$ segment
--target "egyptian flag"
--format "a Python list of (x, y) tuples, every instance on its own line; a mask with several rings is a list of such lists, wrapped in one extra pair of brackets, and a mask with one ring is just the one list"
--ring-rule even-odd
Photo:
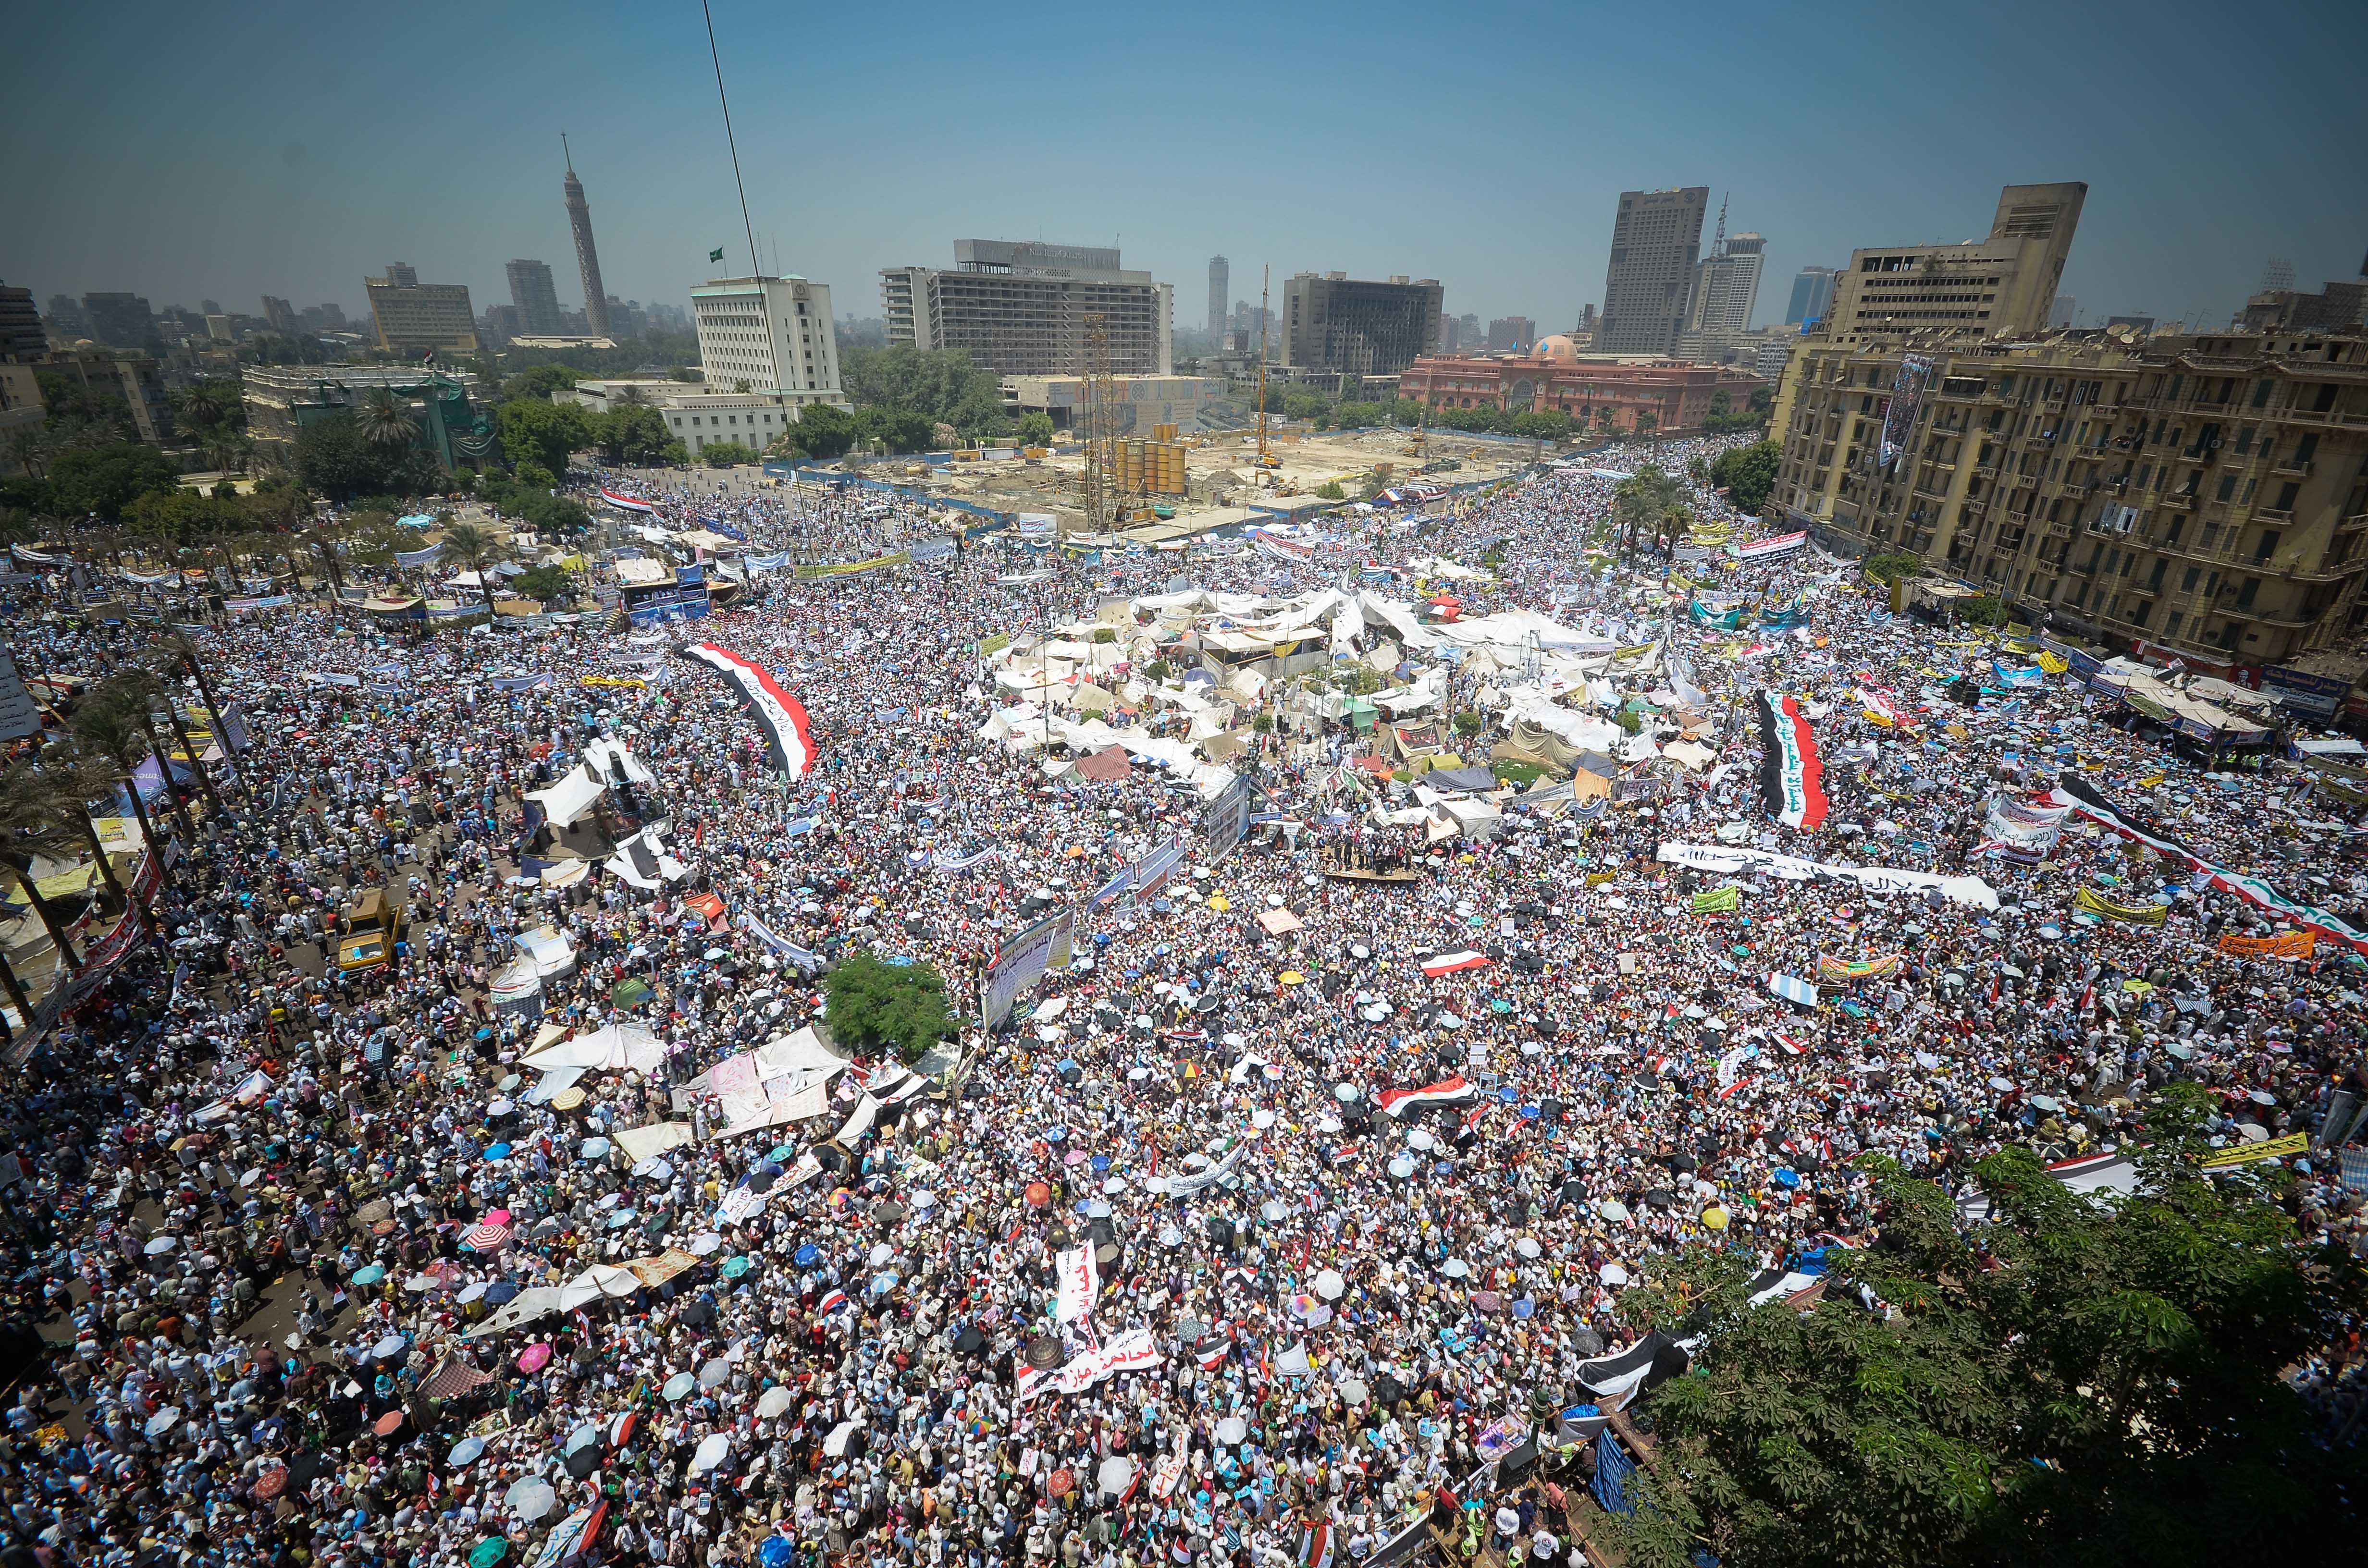
[(1190, 1353), (1201, 1370), (1213, 1370), (1225, 1359), (1232, 1350), (1232, 1344), (1229, 1336), (1220, 1332), (1212, 1332), (1195, 1344)]
[(1490, 961), (1484, 954), (1469, 949), (1440, 953), (1422, 961), (1421, 970), (1426, 976), (1435, 978), (1462, 970), (1485, 966)]
[(676, 651), (682, 656), (705, 664), (723, 676), (765, 731), (772, 761), (790, 781), (803, 778), (815, 756), (806, 711), (799, 701), (786, 693), (759, 664), (709, 642), (683, 645)]
[(1397, 1119), (1432, 1105), (1462, 1107), (1476, 1101), (1480, 1092), (1459, 1074), (1430, 1085), (1414, 1088), (1383, 1090), (1377, 1096), (1381, 1110)]
[(849, 1299), (842, 1290), (834, 1289), (820, 1299), (814, 1310), (817, 1316), (827, 1316), (848, 1304)]
[(1815, 832), (1827, 817), (1828, 803), (1821, 785), (1821, 764), (1810, 723), (1799, 709), (1797, 699), (1764, 690), (1759, 695), (1762, 749), (1762, 791), (1770, 814), (1784, 824), (1807, 832)]
[(1690, 1363), (1689, 1354), (1675, 1341), (1656, 1329), (1625, 1349), (1580, 1364), (1577, 1381), (1600, 1407), (1618, 1410), (1638, 1392), (1648, 1391), (1672, 1376), (1683, 1374)]
[(1314, 1525), (1307, 1532), (1297, 1559), (1303, 1568), (1333, 1568), (1335, 1554), (1332, 1528), (1328, 1521)]
[(619, 509), (643, 514), (654, 514), (655, 509), (652, 503), (631, 497), (604, 487), (599, 492), (602, 500), (609, 505)]

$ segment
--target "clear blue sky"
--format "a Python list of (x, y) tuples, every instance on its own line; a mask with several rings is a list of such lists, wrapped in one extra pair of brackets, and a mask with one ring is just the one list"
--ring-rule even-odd
[[(1600, 298), (1617, 192), (1694, 183), (1731, 197), (1730, 225), (1769, 236), (1759, 319), (1779, 320), (1798, 267), (1844, 262), (1851, 247), (1981, 234), (2003, 182), (2086, 179), (2091, 191), (2065, 284), (2084, 311), (2226, 316), (2278, 254), (2306, 285), (2356, 274), (2368, 245), (2368, 114), (2351, 79), (2368, 28), (2362, 4), (1869, 6), (1272, 6), (1074, 10), (951, 6), (802, 6), (713, 0), (752, 214), (768, 264), (831, 284), (840, 313), (878, 314), (880, 267), (949, 263), (959, 235), (1120, 244), (1128, 263), (1175, 284), (1178, 325), (1202, 324), (1209, 256), (1231, 257), (1235, 297), (1255, 299), (1259, 267), (1439, 277), (1451, 312), (1525, 313), (1556, 328)], [(587, 187), (610, 292), (683, 303), (719, 244), (734, 271), (748, 262), (698, 4), (421, 4), (31, 6), (11, 26), (13, 148), (0, 173), (0, 278), (50, 293), (131, 289), (153, 301), (258, 311), (261, 292), (364, 310), (363, 275), (395, 258), (503, 302), (508, 257), (549, 260), (566, 302), (581, 301), (561, 197), (563, 127)]]

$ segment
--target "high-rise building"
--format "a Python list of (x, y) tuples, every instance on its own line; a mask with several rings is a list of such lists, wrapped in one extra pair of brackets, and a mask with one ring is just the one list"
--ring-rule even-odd
[(1784, 324), (1797, 326), (1806, 322), (1823, 320), (1830, 306), (1837, 273), (1835, 268), (1809, 266), (1802, 268), (1795, 277)]
[(1539, 338), (1533, 318), (1512, 316), (1490, 320), (1486, 331), (1486, 347), (1491, 352), (1504, 352), (1524, 349), (1535, 344)]
[(1769, 430), (1782, 450), (1771, 503), (1852, 552), (1914, 550), (1949, 576), (2052, 618), (2053, 627), (2134, 654), (2176, 654), (2202, 674), (2271, 665), (2346, 642), (2368, 569), (2361, 473), (2368, 457), (2368, 428), (2346, 421), (2346, 402), (2368, 364), (2368, 336), (2225, 330), (2127, 343), (2092, 333), (2005, 344), (1976, 339), (1852, 343), (1808, 335), (1796, 347)]
[(1208, 311), (1208, 331), (1212, 338), (1221, 337), (1226, 327), (1230, 282), (1228, 259), (1223, 256), (1212, 256), (1209, 264)]
[(1412, 280), (1400, 274), (1384, 281), (1349, 279), (1344, 272), (1304, 272), (1286, 280), (1281, 313), (1285, 364), (1308, 369), (1341, 371), (1364, 377), (1400, 374), (1419, 357), (1443, 350), (1443, 286), (1434, 278)]
[(293, 336), (299, 329), (297, 313), (288, 300), (265, 294), (261, 296), (265, 320), (272, 332), (283, 335)]
[(46, 357), (48, 350), (47, 335), (29, 288), (0, 286), (0, 360), (33, 361)]
[(647, 316), (638, 301), (621, 301), (612, 294), (608, 301), (608, 314), (611, 337), (618, 340), (634, 339), (644, 335), (647, 329)]
[(712, 279), (692, 289), (692, 313), (707, 387), (718, 391), (746, 391), (772, 399), (775, 406), (797, 410), (817, 402), (844, 406), (829, 287), (799, 278), (757, 276)]
[(63, 293), (55, 293), (49, 300), (43, 312), (45, 324), (50, 333), (67, 343), (90, 336), (89, 324), (79, 302), (72, 297)]
[(154, 316), (148, 301), (129, 292), (94, 292), (82, 295), (81, 307), (90, 337), (108, 347), (142, 348), (154, 334)]
[(2328, 280), (2317, 294), (2301, 293), (2291, 287), (2260, 291), (2249, 298), (2239, 317), (2242, 326), (2252, 331), (2358, 332), (2368, 327), (2368, 280)]
[(606, 336), (609, 332), (607, 306), (608, 295), (603, 285), (584, 186), (572, 167), (572, 152), (568, 152), (564, 192), (586, 301), (585, 312), (591, 334)]
[(955, 266), (949, 270), (916, 266), (882, 269), (881, 287), (889, 343), (966, 352), (975, 365), (1001, 375), (1041, 375), (1081, 372), (1089, 317), (1099, 316), (1113, 374), (1172, 375), (1172, 286), (1155, 282), (1147, 271), (1122, 269), (1116, 247), (1088, 247), (965, 238), (955, 242)]
[(384, 277), (364, 279), (381, 348), (415, 357), (432, 349), (473, 354), (479, 347), (474, 313), (467, 287), (460, 284), (422, 284), (409, 263), (391, 263)]
[(538, 259), (513, 259), (507, 263), (507, 271), (512, 301), (518, 313), (518, 334), (529, 335), (557, 335), (563, 331), (561, 312), (550, 265)]
[(2073, 325), (2078, 314), (2078, 301), (2075, 296), (2059, 294), (2054, 299), (2049, 316), (2049, 326), (2067, 329)]
[(1706, 186), (1650, 191), (1630, 191), (1621, 194), (1606, 278), (1604, 304), (1595, 343), (1599, 352), (1675, 356), (1685, 318), (1707, 202)]
[(1684, 328), (1680, 335), (1680, 349), (1689, 358), (1720, 361), (1749, 333), (1765, 244), (1763, 236), (1746, 231), (1725, 238), (1695, 266)]
[(1837, 278), (1832, 307), (1821, 328), (1822, 335), (1859, 343), (1896, 340), (1910, 333), (1992, 338), (2046, 326), (2085, 200), (2085, 182), (2004, 187), (1987, 238), (1960, 244), (1865, 248), (1854, 251), (1850, 267)]

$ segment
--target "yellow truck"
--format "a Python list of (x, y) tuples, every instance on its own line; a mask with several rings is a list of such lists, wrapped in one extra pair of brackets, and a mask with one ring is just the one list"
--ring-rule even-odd
[(390, 899), (384, 888), (370, 888), (360, 893), (347, 920), (347, 930), (336, 945), (336, 961), (339, 971), (351, 973), (390, 963), (402, 933), (403, 921), (401, 904)]

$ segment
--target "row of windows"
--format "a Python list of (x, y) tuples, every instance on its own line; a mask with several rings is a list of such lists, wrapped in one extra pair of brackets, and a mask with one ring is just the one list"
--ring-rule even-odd
[[(720, 426), (727, 423), (735, 426), (740, 424), (740, 416), (735, 414), (727, 415), (719, 415), (707, 416), (715, 426)], [(690, 427), (701, 428), (702, 415), (689, 415)], [(684, 417), (678, 415), (672, 417), (673, 427), (679, 429), (684, 428)], [(770, 412), (762, 414), (762, 424), (771, 426), (775, 421)], [(748, 415), (748, 425), (754, 426), (758, 424), (759, 417), (756, 413)]]

